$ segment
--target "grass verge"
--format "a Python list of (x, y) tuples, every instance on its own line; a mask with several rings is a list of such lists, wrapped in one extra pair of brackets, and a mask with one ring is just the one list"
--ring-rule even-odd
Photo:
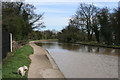
[(92, 41), (90, 42), (77, 42), (77, 44), (79, 44), (91, 46), (95, 46), (102, 47), (111, 48), (120, 49), (120, 46), (112, 45), (106, 45), (101, 43), (97, 43), (97, 42)]
[(28, 40), (31, 41), (58, 41), (58, 39), (41, 39), (39, 40)]
[(2, 79), (2, 63), (0, 63), (0, 80)]
[(29, 66), (31, 62), (30, 58), (29, 60), (29, 55), (33, 53), (33, 48), (29, 45), (25, 45), (22, 47), (23, 48), (17, 49), (14, 51), (8, 54), (6, 58), (3, 60), (2, 71), (2, 78), (4, 79), (9, 78), (13, 79), (18, 78), (22, 78), (27, 79), (27, 75), (28, 71), (26, 73), (24, 77), (21, 76), (17, 74), (17, 69), (20, 67), (25, 65), (29, 67)]

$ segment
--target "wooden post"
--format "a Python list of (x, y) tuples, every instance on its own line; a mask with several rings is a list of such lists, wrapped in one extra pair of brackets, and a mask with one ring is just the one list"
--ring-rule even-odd
[(12, 33), (10, 33), (10, 52), (12, 52)]

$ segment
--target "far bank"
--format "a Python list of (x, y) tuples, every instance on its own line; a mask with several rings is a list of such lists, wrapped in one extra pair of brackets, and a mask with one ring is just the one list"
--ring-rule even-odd
[[(106, 48), (120, 49), (120, 46), (117, 46), (117, 45), (107, 45), (102, 43), (98, 43), (96, 41), (90, 41), (90, 42), (73, 42), (71, 44), (80, 44), (80, 45), (95, 46), (95, 47), (105, 47)], [(61, 42), (58, 39), (41, 39), (41, 40), (31, 40), (31, 41), (36, 41), (36, 42), (44, 42), (45, 41), (45, 42), (48, 41), (49, 42), (49, 41), (57, 41), (61, 43), (68, 43), (68, 42)], [(70, 42), (69, 43), (70, 43)]]

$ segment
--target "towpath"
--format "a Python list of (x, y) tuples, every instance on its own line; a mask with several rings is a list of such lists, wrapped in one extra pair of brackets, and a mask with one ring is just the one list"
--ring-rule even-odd
[(60, 71), (58, 67), (52, 58), (46, 50), (41, 47), (36, 45), (34, 42), (35, 41), (33, 41), (29, 43), (31, 47), (32, 46), (34, 50), (34, 53), (31, 55), (30, 56), (31, 62), (28, 73), (28, 78), (64, 78), (64, 76), (61, 71)]

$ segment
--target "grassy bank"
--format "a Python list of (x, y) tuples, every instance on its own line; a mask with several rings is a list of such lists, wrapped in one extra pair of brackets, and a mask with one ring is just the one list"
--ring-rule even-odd
[[(77, 42), (77, 44), (85, 45), (92, 46), (102, 47), (111, 48), (120, 49), (120, 46), (112, 45), (107, 45), (102, 43), (98, 43), (95, 41), (92, 41), (88, 42)], [(42, 39), (40, 40), (29, 40), (32, 41), (58, 41), (58, 39)], [(76, 43), (75, 42), (75, 44), (76, 44)]]
[(29, 60), (29, 55), (33, 53), (33, 48), (29, 45), (24, 45), (26, 46), (21, 47), (23, 48), (17, 49), (11, 53), (10, 52), (4, 60), (3, 59), (2, 72), (2, 77), (5, 78), (27, 78), (27, 71), (24, 77), (21, 76), (17, 74), (17, 69), (20, 67), (25, 65), (29, 67), (29, 66), (31, 62), (30, 58)]
[(92, 46), (104, 47), (111, 48), (120, 49), (120, 46), (112, 45), (107, 45), (100, 43), (94, 42), (96, 41), (93, 41), (89, 42), (77, 42), (77, 44), (85, 45)]
[(58, 41), (58, 39), (42, 39), (40, 40), (29, 40), (32, 41)]
[(2, 79), (2, 63), (0, 63), (0, 80)]

